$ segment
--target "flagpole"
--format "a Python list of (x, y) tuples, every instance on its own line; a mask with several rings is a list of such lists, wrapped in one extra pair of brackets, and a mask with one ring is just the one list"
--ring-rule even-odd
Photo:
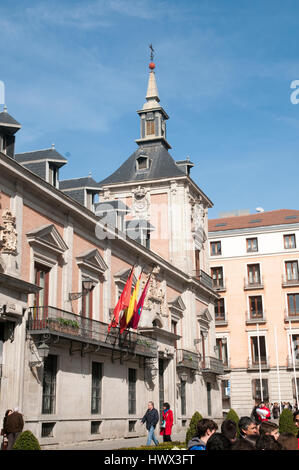
[(279, 366), (278, 359), (278, 355), (277, 338), (277, 326), (275, 325), (274, 329), (275, 343), (276, 359), (277, 369), (278, 387), (279, 404), (280, 410), (280, 414), (281, 412), (281, 397), (280, 380)]
[(260, 351), (260, 344), (259, 331), (259, 327), (257, 322), (257, 341), (258, 349), (259, 367), (260, 382), (261, 396), (261, 402), (263, 402), (263, 395), (262, 378), (261, 364)]
[(295, 359), (294, 354), (294, 346), (292, 338), (292, 332), (290, 318), (289, 320), (289, 326), (291, 345), (291, 352), (293, 367), (294, 378), (295, 384), (296, 399), (297, 405), (298, 407), (298, 391), (296, 375)]

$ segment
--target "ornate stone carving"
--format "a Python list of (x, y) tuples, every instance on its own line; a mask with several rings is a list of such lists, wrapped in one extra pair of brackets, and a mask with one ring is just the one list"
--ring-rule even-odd
[(144, 308), (149, 311), (154, 315), (162, 316), (167, 317), (169, 316), (169, 309), (167, 304), (165, 295), (164, 291), (162, 287), (162, 283), (158, 280), (157, 276), (159, 275), (160, 269), (157, 265), (153, 270), (149, 285), (148, 292), (145, 301)]
[(7, 209), (3, 211), (2, 218), (3, 227), (2, 234), (2, 253), (17, 255), (17, 252), (16, 250), (17, 244), (16, 217), (12, 213), (12, 212)]
[(147, 218), (147, 212), (149, 207), (148, 192), (144, 187), (138, 186), (138, 188), (134, 190), (133, 189), (134, 200), (133, 205), (134, 203), (134, 210), (136, 214), (140, 217), (142, 215)]

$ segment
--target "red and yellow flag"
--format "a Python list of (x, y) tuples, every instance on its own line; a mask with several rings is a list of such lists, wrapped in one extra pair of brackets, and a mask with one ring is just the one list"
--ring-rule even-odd
[(122, 310), (127, 308), (129, 306), (131, 294), (133, 276), (134, 272), (134, 265), (131, 269), (131, 271), (127, 280), (124, 288), (120, 296), (117, 304), (114, 309), (113, 316), (113, 318), (111, 322), (108, 327), (108, 334), (110, 331), (112, 326), (113, 327), (117, 327), (119, 323), (119, 315)]
[(121, 329), (120, 327), (120, 332), (121, 334), (128, 325), (129, 327), (129, 324), (133, 316), (135, 310), (137, 306), (137, 301), (141, 276), (141, 273), (134, 288), (134, 289), (132, 293), (128, 307), (124, 313), (120, 323)]

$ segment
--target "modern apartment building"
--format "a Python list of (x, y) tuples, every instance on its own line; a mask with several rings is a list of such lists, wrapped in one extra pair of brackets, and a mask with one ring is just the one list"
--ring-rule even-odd
[(271, 402), (282, 400), (295, 403), (298, 391), (299, 360), (299, 210), (281, 210), (214, 219), (209, 221), (210, 264), (214, 288), (221, 297), (216, 301), (215, 312), (217, 355), (223, 360), (226, 373), (222, 378), (222, 396), (224, 413), (231, 407), (243, 415), (251, 411), (254, 404), (262, 399)]

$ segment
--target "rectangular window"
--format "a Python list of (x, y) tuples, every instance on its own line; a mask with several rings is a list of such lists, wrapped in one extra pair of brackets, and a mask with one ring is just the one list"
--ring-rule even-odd
[[(177, 322), (176, 322), (172, 320), (171, 323), (171, 332), (176, 335), (177, 335)], [(175, 349), (177, 349), (177, 339), (176, 341), (175, 339), (174, 344)]]
[(212, 256), (221, 255), (221, 243), (220, 241), (218, 242), (211, 242), (210, 245), (210, 255)]
[(293, 294), (289, 294), (287, 295), (288, 307), (288, 315), (298, 315), (299, 313), (299, 294), (297, 293)]
[(252, 364), (254, 365), (258, 365), (259, 363), (259, 356), (261, 364), (267, 364), (266, 349), (266, 344), (265, 337), (263, 336), (254, 336), (252, 337), (251, 338), (251, 350)]
[(221, 299), (217, 299), (215, 305), (215, 320), (225, 320), (225, 313), (224, 298), (219, 298)]
[(181, 415), (185, 415), (186, 413), (186, 382), (182, 380), (181, 381)]
[(82, 286), (81, 288), (83, 293), (82, 298), (82, 316), (88, 318), (92, 319), (92, 314), (93, 296), (93, 292), (92, 290), (88, 291), (85, 291), (83, 287), (83, 283), (84, 279), (82, 281)]
[(296, 243), (295, 234), (292, 234), (288, 235), (284, 235), (284, 247), (285, 249), (289, 249), (296, 248)]
[(250, 298), (249, 296), (250, 315), (250, 317), (251, 319), (259, 317), (258, 318), (264, 317), (263, 316), (263, 309), (262, 296), (251, 296)]
[(298, 266), (298, 261), (287, 261), (289, 262), (285, 262), (286, 273), (287, 281), (298, 281), (299, 278), (298, 273), (299, 275)]
[[(294, 357), (295, 361), (298, 361), (299, 359), (299, 334), (294, 334), (290, 336), (290, 347), (292, 348), (292, 345), (293, 342), (293, 345)], [(292, 350), (291, 352), (291, 360), (292, 358)], [(293, 340), (291, 344), (291, 338)]]
[(129, 369), (128, 374), (129, 383), (128, 392), (128, 404), (129, 414), (136, 414), (136, 369)]
[(101, 412), (102, 390), (102, 363), (94, 362), (92, 362), (92, 379), (91, 402), (91, 413), (96, 414), (102, 413)]
[(248, 271), (248, 283), (253, 285), (256, 284), (261, 284), (260, 265), (258, 264), (247, 265)]
[(149, 135), (155, 135), (155, 121), (153, 120), (148, 120), (150, 121), (146, 121), (146, 134)]
[(221, 288), (224, 286), (223, 277), (223, 268), (221, 267), (213, 267), (215, 268), (211, 268), (211, 272), (212, 282), (214, 288)]
[(248, 238), (250, 239), (246, 239), (247, 251), (248, 252), (254, 252), (258, 251), (258, 242), (257, 238)]
[(100, 434), (100, 431), (101, 421), (91, 421), (91, 434)]
[(253, 398), (258, 402), (262, 401), (267, 401), (269, 400), (268, 383), (268, 379), (262, 379), (262, 381), (259, 380), (261, 379), (254, 379), (252, 380)]
[(211, 416), (212, 414), (212, 409), (211, 392), (211, 383), (207, 382), (207, 412), (208, 416)]
[(218, 359), (220, 359), (223, 363), (224, 365), (228, 365), (227, 345), (226, 337), (224, 341), (223, 338), (216, 338), (217, 353)]
[(50, 269), (46, 267), (42, 266), (38, 264), (35, 264), (35, 284), (42, 288), (39, 292), (35, 294), (35, 298), (34, 305), (35, 307), (39, 307), (48, 306), (49, 283), (49, 275)]
[(55, 187), (57, 186), (58, 176), (58, 169), (53, 165), (49, 164), (49, 183), (53, 185)]
[(55, 424), (57, 424), (54, 422), (52, 423), (42, 423), (42, 428), (41, 437), (53, 437), (54, 435), (53, 433)]
[(51, 414), (55, 413), (56, 405), (56, 387), (57, 365), (57, 356), (53, 355), (49, 355), (44, 362), (43, 381), (42, 404), (42, 414)]

